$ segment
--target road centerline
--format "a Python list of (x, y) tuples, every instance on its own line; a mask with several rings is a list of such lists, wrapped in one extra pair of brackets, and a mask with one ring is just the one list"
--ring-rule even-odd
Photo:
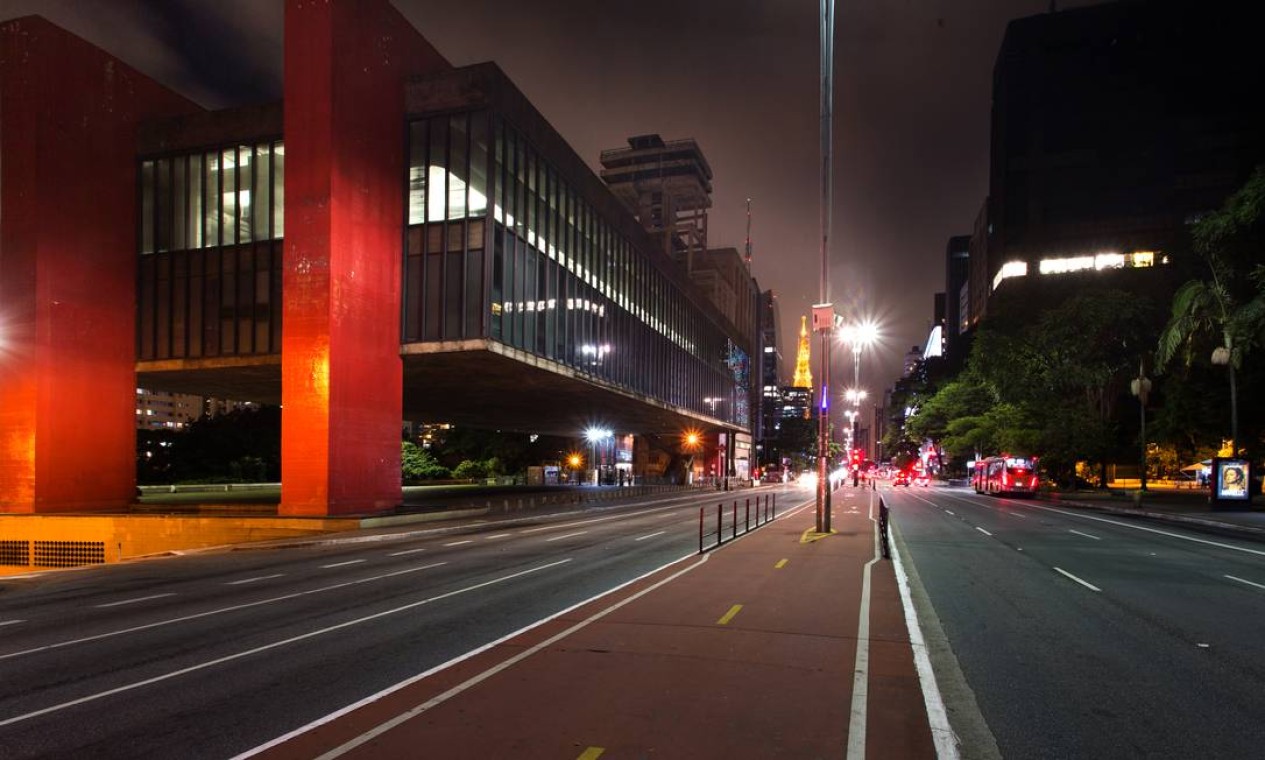
[(743, 606), (742, 604), (735, 604), (717, 621), (717, 625), (726, 625), (742, 610)]

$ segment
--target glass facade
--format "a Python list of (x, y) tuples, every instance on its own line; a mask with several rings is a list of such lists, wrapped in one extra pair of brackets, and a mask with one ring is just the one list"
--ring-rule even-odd
[(284, 233), (284, 145), (280, 140), (231, 145), (193, 153), (142, 160), (139, 165), (140, 212), (138, 289), (137, 354), (139, 360), (175, 359), (272, 353), (280, 351), (281, 303), (281, 239)]
[(680, 289), (591, 205), (517, 129), (488, 110), (420, 118), (410, 123), (403, 341), (412, 342), (489, 338), (659, 400), (745, 426), (749, 424), (749, 360), (716, 323), (692, 306)]

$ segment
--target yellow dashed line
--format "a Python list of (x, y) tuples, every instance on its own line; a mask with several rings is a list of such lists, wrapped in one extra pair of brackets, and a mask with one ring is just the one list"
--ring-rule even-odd
[(775, 569), (781, 569), (788, 563), (788, 559), (782, 559), (775, 564)]
[(717, 625), (726, 625), (735, 617), (742, 608), (743, 605), (739, 604), (735, 604), (730, 608), (728, 612), (717, 621)]
[(594, 747), (590, 746), (578, 756), (577, 760), (596, 760), (604, 753), (605, 749), (600, 747)]

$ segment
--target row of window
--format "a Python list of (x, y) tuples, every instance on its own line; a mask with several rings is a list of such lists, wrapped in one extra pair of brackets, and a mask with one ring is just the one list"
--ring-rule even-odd
[(139, 246), (141, 254), (224, 246), (282, 238), (284, 234), (284, 145), (280, 140), (227, 147), (191, 154), (142, 161), (140, 167), (140, 223)]
[[(675, 284), (583, 199), (517, 130), (485, 111), (424, 118), (410, 123), (402, 329), (404, 342), (490, 337), (674, 404), (746, 424), (748, 360), (713, 322), (689, 305)], [(142, 360), (276, 352), (280, 349), (280, 242), (284, 229), (284, 145), (278, 140), (140, 162), (141, 211), (138, 354)]]

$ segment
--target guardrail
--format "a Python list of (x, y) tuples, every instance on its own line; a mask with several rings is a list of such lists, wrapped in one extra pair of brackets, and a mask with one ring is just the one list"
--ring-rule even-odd
[(702, 554), (776, 519), (776, 493), (754, 497), (755, 509), (753, 514), (752, 507), (753, 498), (746, 498), (742, 511), (742, 520), (739, 519), (739, 501), (735, 499), (729, 509), (722, 502), (715, 507), (715, 520), (708, 519), (709, 507), (699, 506), (699, 553)]

